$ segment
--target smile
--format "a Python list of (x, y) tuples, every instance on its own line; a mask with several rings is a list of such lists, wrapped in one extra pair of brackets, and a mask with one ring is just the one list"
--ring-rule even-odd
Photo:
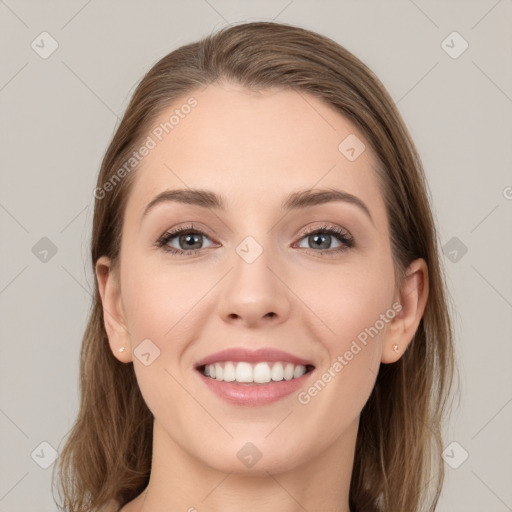
[(312, 365), (296, 365), (292, 363), (280, 362), (263, 362), (253, 363), (242, 361), (236, 362), (228, 361), (226, 362), (219, 362), (202, 366), (199, 370), (206, 376), (220, 381), (229, 382), (265, 384), (271, 382), (279, 382), (284, 380), (288, 381), (299, 378), (307, 372), (312, 370)]

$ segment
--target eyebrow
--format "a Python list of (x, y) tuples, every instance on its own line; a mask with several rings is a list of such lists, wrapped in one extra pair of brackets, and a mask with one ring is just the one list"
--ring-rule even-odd
[[(325, 189), (311, 189), (293, 192), (289, 194), (281, 204), (281, 209), (288, 210), (302, 209), (332, 202), (344, 202), (355, 205), (367, 215), (372, 223), (374, 224), (370, 211), (364, 202), (359, 198), (347, 192), (331, 188)], [(158, 204), (170, 202), (174, 202), (222, 211), (226, 211), (226, 204), (222, 197), (212, 191), (201, 189), (193, 189), (189, 188), (185, 189), (165, 190), (152, 199), (143, 212), (142, 219)]]

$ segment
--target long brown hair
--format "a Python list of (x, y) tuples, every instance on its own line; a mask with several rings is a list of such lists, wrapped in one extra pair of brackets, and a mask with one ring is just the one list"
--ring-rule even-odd
[[(401, 358), (394, 364), (382, 364), (373, 390), (361, 413), (349, 498), (352, 511), (418, 512), (422, 510), (435, 511), (444, 480), (441, 430), (454, 375), (454, 350), (449, 309), (451, 302), (447, 293), (427, 184), (420, 159), (405, 125), (391, 98), (379, 80), (361, 61), (333, 40), (305, 29), (280, 23), (255, 22), (229, 26), (197, 42), (180, 47), (159, 60), (141, 80), (105, 154), (97, 181), (98, 191), (110, 181), (146, 137), (153, 122), (162, 111), (199, 88), (203, 88), (221, 79), (227, 79), (250, 88), (279, 87), (313, 95), (331, 106), (361, 129), (378, 157), (379, 166), (375, 169), (386, 204), (396, 279), (399, 284), (408, 265), (413, 259), (424, 258), (428, 266), (429, 296), (425, 311), (414, 338)], [(119, 362), (111, 352), (104, 326), (101, 299), (95, 278), (95, 293), (80, 356), (80, 411), (58, 460), (58, 477), (64, 510), (71, 512), (97, 509), (114, 500), (121, 506), (140, 495), (150, 480), (153, 418), (141, 395), (132, 365)], [(108, 193), (96, 195), (91, 246), (92, 268), (102, 254), (118, 264), (124, 210), (136, 170), (127, 173)]]

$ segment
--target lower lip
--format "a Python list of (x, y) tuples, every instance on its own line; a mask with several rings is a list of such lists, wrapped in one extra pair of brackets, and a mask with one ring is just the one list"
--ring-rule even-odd
[(230, 403), (235, 405), (252, 406), (258, 406), (268, 404), (279, 400), (299, 390), (314, 371), (314, 369), (298, 378), (295, 378), (288, 381), (284, 380), (280, 381), (273, 381), (263, 384), (228, 382), (222, 381), (203, 375), (201, 371), (196, 370), (200, 377), (213, 393)]

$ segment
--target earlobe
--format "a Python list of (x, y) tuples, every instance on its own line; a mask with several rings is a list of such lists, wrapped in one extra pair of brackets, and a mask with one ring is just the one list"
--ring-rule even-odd
[(413, 339), (425, 310), (427, 302), (429, 289), (428, 270), (425, 260), (420, 258), (412, 262), (409, 266), (404, 280), (398, 293), (398, 300), (401, 304), (401, 308), (388, 327), (383, 345), (381, 360), (382, 363), (393, 363), (400, 359), (410, 343)]
[(130, 348), (130, 342), (122, 305), (121, 297), (120, 276), (117, 268), (113, 268), (110, 258), (103, 256), (96, 261), (95, 269), (99, 292), (101, 297), (104, 322), (106, 332), (112, 352), (117, 359), (122, 362), (127, 363), (132, 361), (132, 356)]

